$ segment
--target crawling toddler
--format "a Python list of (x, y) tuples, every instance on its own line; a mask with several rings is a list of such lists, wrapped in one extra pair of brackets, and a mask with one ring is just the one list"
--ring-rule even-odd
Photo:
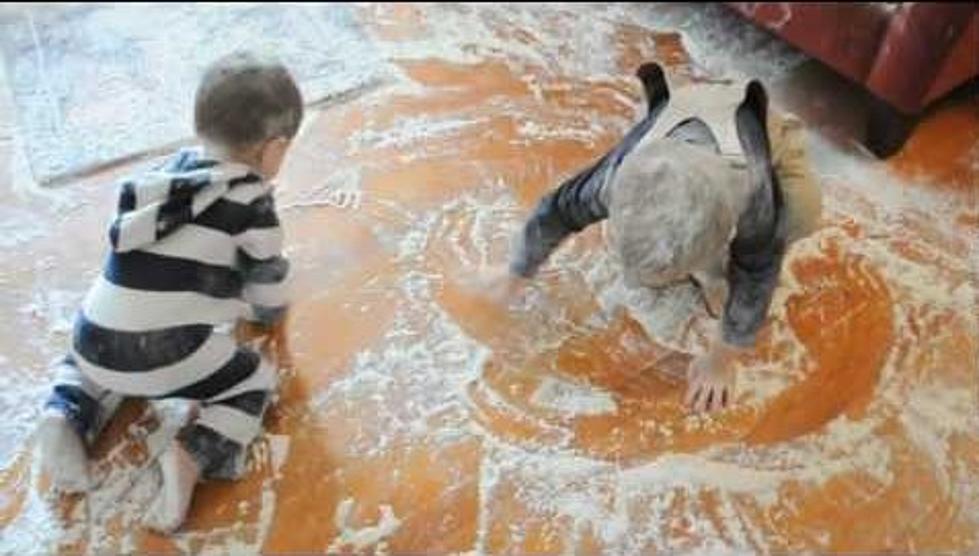
[(196, 92), (194, 119), (199, 148), (181, 150), (159, 167), (120, 184), (117, 213), (108, 233), (109, 253), (104, 268), (89, 291), (76, 318), (69, 352), (59, 366), (39, 431), (41, 461), (57, 490), (81, 492), (90, 487), (86, 452), (124, 397), (151, 399), (179, 398), (199, 401), (199, 412), (158, 459), (163, 486), (148, 514), (147, 525), (162, 532), (173, 532), (184, 520), (197, 482), (207, 478), (234, 479), (242, 473), (245, 450), (262, 430), (262, 420), (276, 382), (275, 368), (265, 356), (237, 341), (233, 326), (242, 319), (280, 332), (286, 308), (284, 285), (289, 265), (282, 255), (283, 235), (275, 209), (272, 184), (303, 117), (302, 95), (286, 67), (276, 61), (241, 52), (222, 58), (207, 69)]
[(691, 279), (700, 286), (710, 311), (720, 318), (720, 326), (706, 353), (691, 365), (686, 400), (693, 411), (714, 411), (728, 406), (733, 396), (735, 355), (755, 345), (757, 334), (765, 320), (788, 246), (817, 230), (821, 212), (821, 194), (809, 167), (801, 125), (796, 119), (769, 109), (767, 93), (759, 81), (744, 83), (699, 83), (671, 89), (662, 67), (651, 62), (637, 70), (648, 100), (646, 114), (611, 151), (543, 197), (523, 228), (511, 260), (505, 290), (511, 294), (540, 267), (566, 238), (590, 225), (607, 219), (610, 246), (629, 286), (656, 288)]

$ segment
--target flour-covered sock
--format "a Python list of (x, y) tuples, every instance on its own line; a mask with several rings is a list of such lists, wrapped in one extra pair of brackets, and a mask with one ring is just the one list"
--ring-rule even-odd
[(48, 411), (43, 415), (38, 433), (38, 437), (42, 467), (52, 481), (53, 488), (57, 491), (67, 493), (77, 493), (86, 491), (89, 486), (88, 461), (85, 445), (76, 430), (62, 413), (55, 411)]
[(195, 488), (201, 474), (198, 462), (177, 442), (173, 442), (160, 456), (158, 461), (162, 476), (162, 485), (159, 493), (151, 508), (146, 520), (146, 525), (152, 529), (165, 534), (173, 533), (184, 521), (190, 505)]

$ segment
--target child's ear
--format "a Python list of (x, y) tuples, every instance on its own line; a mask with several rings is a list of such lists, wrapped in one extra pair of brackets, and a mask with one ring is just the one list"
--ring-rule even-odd
[(291, 142), (288, 138), (282, 137), (276, 137), (267, 141), (263, 146), (259, 154), (259, 162), (260, 170), (266, 179), (270, 179), (276, 176), (278, 173)]
[(283, 158), (289, 147), (291, 142), (288, 138), (282, 137), (275, 137), (267, 142), (266, 147), (265, 145), (266, 156), (270, 156), (277, 159)]

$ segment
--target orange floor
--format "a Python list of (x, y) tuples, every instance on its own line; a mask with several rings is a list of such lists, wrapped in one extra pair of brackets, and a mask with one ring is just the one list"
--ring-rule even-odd
[[(505, 261), (510, 235), (541, 193), (613, 144), (639, 112), (639, 88), (629, 75), (640, 60), (661, 59), (683, 80), (693, 75), (680, 35), (618, 24), (610, 42), (621, 77), (598, 79), (485, 54), (478, 60), (390, 58), (406, 79), (312, 114), (281, 177), (279, 201), (295, 275), (295, 301), (289, 323), (292, 368), (282, 372), (281, 393), (243, 481), (201, 485), (185, 529), (171, 539), (147, 533), (137, 525), (156, 484), (153, 468), (141, 465), (155, 442), (153, 412), (137, 403), (128, 404), (93, 452), (99, 490), (86, 498), (53, 501), (37, 469), (27, 428), (49, 377), (45, 364), (64, 349), (71, 313), (97, 269), (114, 192), (108, 180), (133, 168), (120, 168), (47, 193), (22, 186), (12, 138), (0, 144), (0, 186), (6, 193), (0, 305), (0, 387), (19, 447), (0, 471), (0, 553), (192, 551), (230, 552), (645, 553), (661, 550), (969, 551), (979, 548), (979, 342), (977, 328), (979, 109), (967, 100), (947, 104), (925, 119), (900, 155), (882, 165), (813, 132), (813, 151), (827, 200), (822, 230), (792, 249), (758, 352), (742, 360), (737, 408), (714, 417), (689, 417), (681, 405), (683, 369), (713, 323), (685, 287), (654, 298), (627, 291), (605, 254), (601, 228), (590, 229), (561, 250), (515, 309), (487, 304), (470, 284), (478, 269)], [(408, 43), (438, 29), (416, 6), (362, 7), (363, 24), (381, 44)], [(499, 36), (535, 48), (535, 29), (501, 25)]]

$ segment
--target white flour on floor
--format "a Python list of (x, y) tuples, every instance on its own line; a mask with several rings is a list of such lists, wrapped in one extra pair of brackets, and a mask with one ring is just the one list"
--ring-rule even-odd
[(543, 408), (572, 415), (596, 415), (613, 412), (617, 409), (617, 405), (611, 394), (596, 388), (559, 379), (548, 375), (537, 388), (531, 398), (532, 403)]
[[(356, 551), (362, 551), (369, 547), (378, 545), (395, 533), (401, 525), (401, 520), (397, 518), (389, 505), (380, 506), (381, 519), (374, 525), (369, 525), (361, 527), (354, 527), (350, 525), (351, 513), (354, 509), (355, 501), (350, 498), (345, 498), (337, 507), (334, 520), (339, 534), (326, 549), (326, 553), (334, 553), (344, 549), (352, 549)], [(386, 552), (383, 547), (378, 546), (380, 554)]]
[[(815, 529), (807, 546), (784, 546), (795, 532), (781, 527), (799, 513), (799, 496), (823, 496), (825, 486), (841, 480), (846, 504), (872, 500), (895, 484), (894, 469), (907, 457), (917, 458), (937, 476), (937, 492), (921, 492), (957, 509), (963, 521), (979, 516), (979, 486), (955, 451), (956, 442), (973, 442), (978, 428), (971, 363), (942, 371), (955, 379), (929, 377), (928, 358), (976, 339), (953, 337), (949, 329), (976, 330), (976, 317), (960, 310), (976, 299), (975, 282), (954, 280), (970, 270), (943, 247), (961, 248), (954, 225), (958, 202), (902, 183), (880, 166), (815, 141), (813, 151), (825, 184), (828, 228), (795, 249), (787, 261), (821, 256), (826, 242), (837, 241), (842, 252), (861, 255), (870, 269), (880, 274), (892, 298), (894, 344), (907, 348), (889, 350), (864, 416), (839, 415), (813, 433), (772, 445), (747, 446), (735, 441), (692, 453), (675, 452), (637, 463), (610, 461), (584, 456), (570, 442), (511, 445), (473, 424), (467, 386), (480, 382), (487, 364), (505, 357), (470, 335), (436, 299), (447, 280), (429, 260), (433, 250), (448, 255), (460, 268), (479, 268), (505, 260), (508, 238), (524, 216), (500, 176), (491, 175), (448, 202), (415, 213), (389, 199), (365, 199), (360, 168), (338, 169), (320, 187), (286, 197), (292, 206), (382, 207), (394, 222), (369, 222), (398, 267), (400, 301), (388, 332), (354, 356), (340, 378), (311, 394), (310, 412), (361, 423), (343, 447), (352, 458), (389, 454), (397, 440), (445, 446), (471, 439), (480, 443), (475, 551), (491, 553), (494, 534), (507, 536), (513, 548), (526, 533), (525, 521), (498, 523), (509, 516), (500, 509), (527, 508), (526, 516), (545, 519), (567, 553), (579, 550), (585, 537), (599, 540), (608, 553), (693, 552), (757, 552), (831, 549), (828, 533)], [(681, 29), (700, 69), (719, 74), (753, 73), (776, 80), (802, 58), (755, 30), (736, 38), (705, 14), (724, 8), (635, 5), (542, 7), (510, 4), (486, 7), (429, 5), (419, 7), (439, 27), (418, 40), (379, 43), (385, 57), (470, 63), (502, 59), (518, 74), (532, 67), (587, 83), (624, 77), (611, 53), (618, 24), (630, 23), (647, 31)], [(557, 253), (521, 303), (524, 358), (557, 348), (574, 325), (550, 290), (570, 285), (595, 293), (596, 312), (585, 319), (589, 327), (609, 326), (616, 309), (624, 306), (649, 336), (681, 352), (701, 353), (709, 325), (696, 289), (687, 285), (659, 293), (626, 289), (604, 249), (585, 251), (571, 241)], [(289, 437), (268, 434), (253, 448), (251, 473), (266, 473), (258, 499), (245, 502), (262, 505), (256, 519), (213, 530), (185, 532), (175, 539), (182, 551), (210, 554), (262, 551), (272, 525), (281, 467), (288, 454)], [(740, 371), (740, 391), (758, 407), (806, 377), (809, 356), (787, 323), (786, 302), (804, 288), (788, 271), (772, 303), (772, 343), (788, 345), (787, 353)], [(94, 549), (113, 553), (132, 548), (132, 535), (113, 542), (100, 524), (90, 529), (81, 516), (64, 530), (40, 499), (35, 468), (21, 510), (5, 529), (0, 550), (19, 554), (86, 537)], [(405, 118), (384, 129), (370, 126), (348, 138), (357, 149), (408, 149), (417, 158), (452, 155), (455, 141), (485, 122), (480, 114), (461, 117)], [(544, 377), (531, 402), (546, 409), (577, 415), (607, 415), (621, 410), (612, 393), (551, 374)], [(357, 500), (348, 498), (334, 510), (339, 536), (326, 548), (384, 549), (385, 542), (397, 535), (407, 514), (382, 505), (377, 523), (350, 523)], [(629, 124), (620, 116), (577, 115), (565, 129), (526, 117), (516, 120), (521, 141), (569, 140), (585, 144)], [(153, 496), (152, 472), (134, 481), (132, 468), (113, 470), (93, 506), (104, 509), (124, 490), (123, 525), (133, 527), (143, 501)], [(9, 429), (20, 446), (41, 394), (20, 377), (0, 385), (11, 405)], [(34, 295), (20, 315), (43, 322), (53, 338), (64, 336), (68, 320), (64, 308), (78, 300), (54, 291)], [(907, 240), (947, 268), (940, 269), (895, 254), (893, 240)], [(835, 224), (849, 217), (866, 229), (867, 238), (848, 239)], [(903, 226), (923, 220), (939, 231), (936, 238), (919, 238)], [(921, 334), (909, 323), (933, 324), (938, 333)], [(545, 169), (552, 161), (527, 160), (520, 163)], [(390, 88), (374, 95), (379, 102), (401, 89)], [(886, 425), (902, 431), (887, 437), (879, 433)], [(530, 30), (520, 41), (512, 33), (520, 28)], [(956, 319), (956, 327), (941, 326), (943, 318)], [(501, 103), (500, 112), (519, 110)]]

